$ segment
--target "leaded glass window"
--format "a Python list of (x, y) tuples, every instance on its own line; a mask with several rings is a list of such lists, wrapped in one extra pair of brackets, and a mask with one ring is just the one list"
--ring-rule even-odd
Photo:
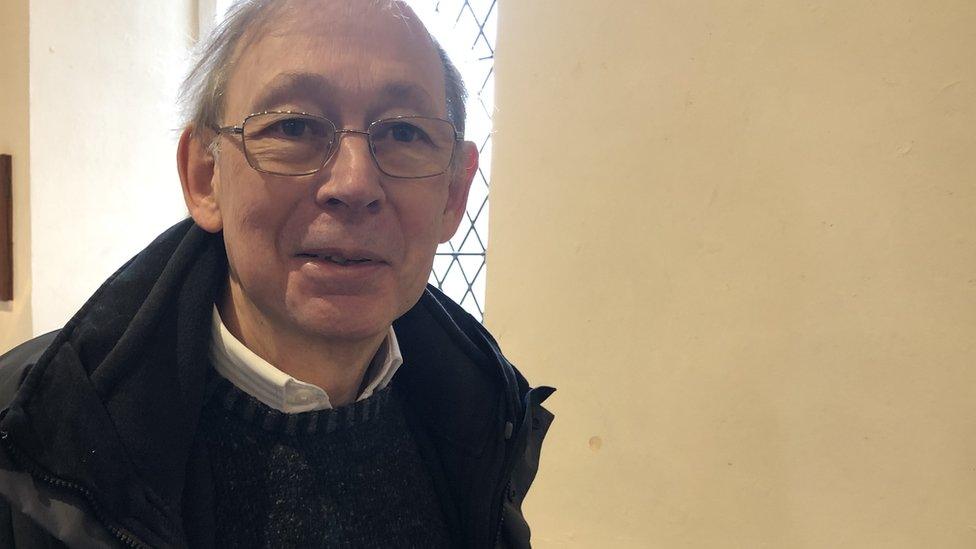
[(483, 319), (486, 273), (485, 254), (487, 245), (490, 175), (492, 144), (492, 120), (494, 109), (494, 56), (497, 21), (497, 0), (407, 0), (460, 70), (469, 91), (467, 106), (466, 139), (477, 144), (481, 153), (479, 171), (472, 185), (466, 214), (455, 237), (438, 249), (429, 283), (437, 286), (479, 320)]

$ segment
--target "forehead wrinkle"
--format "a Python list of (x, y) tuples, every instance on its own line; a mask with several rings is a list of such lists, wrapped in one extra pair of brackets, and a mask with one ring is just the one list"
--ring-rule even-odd
[(369, 10), (379, 16), (386, 15), (399, 21), (403, 29), (422, 38), (439, 64), (439, 56), (432, 37), (424, 24), (407, 3), (402, 0), (286, 0), (279, 3), (270, 3), (261, 14), (244, 32), (235, 47), (227, 63), (228, 72), (232, 72), (234, 68), (247, 49), (255, 46), (265, 37), (271, 35), (287, 35), (289, 29), (299, 29), (313, 35), (337, 27), (340, 21), (358, 20), (363, 21), (370, 18)]
[(260, 92), (255, 101), (252, 109), (257, 112), (268, 110), (276, 106), (294, 99), (311, 99), (322, 103), (335, 95), (335, 86), (325, 77), (319, 74), (303, 72), (282, 73), (274, 78), (264, 90)]
[[(384, 19), (396, 21), (395, 32), (403, 32), (408, 40), (412, 42), (419, 39), (429, 54), (439, 65), (439, 56), (434, 45), (433, 39), (423, 23), (403, 0), (292, 0), (285, 5), (291, 5), (294, 9), (284, 11), (282, 19), (286, 21), (282, 28), (288, 27), (313, 35), (327, 33), (335, 33), (337, 37), (354, 28), (359, 38), (372, 40), (390, 32), (392, 29), (383, 25), (371, 24)], [(337, 39), (336, 47), (357, 48), (356, 43)]]
[(408, 82), (396, 81), (385, 84), (378, 95), (378, 99), (381, 104), (401, 105), (415, 108), (421, 113), (435, 111), (435, 102), (428, 92), (424, 89)]
[[(398, 0), (292, 0), (276, 5), (248, 30), (239, 42), (232, 58), (230, 82), (250, 50), (262, 56), (260, 45), (267, 38), (304, 37), (296, 45), (300, 55), (311, 57), (323, 55), (342, 57), (360, 55), (372, 43), (382, 43), (379, 37), (386, 38), (390, 32), (401, 33), (401, 40), (413, 46), (398, 50), (400, 61), (413, 66), (426, 78), (432, 78), (439, 96), (443, 95), (445, 84), (440, 58), (430, 34), (409, 7)], [(382, 85), (382, 70), (376, 66), (383, 58), (382, 54), (358, 59), (359, 69), (351, 80), (361, 91), (370, 85)], [(438, 97), (433, 97), (421, 87), (422, 94), (428, 97), (432, 113), (440, 113)], [(394, 23), (393, 27), (381, 22), (381, 18)], [(402, 75), (389, 75), (391, 80), (398, 80)], [(444, 102), (446, 113), (446, 96)]]
[(373, 20), (383, 17), (391, 18), (397, 20), (400, 28), (410, 33), (426, 38), (433, 44), (432, 39), (426, 28), (407, 3), (402, 0), (286, 0), (276, 5), (275, 12), (265, 16), (262, 27), (273, 27), (275, 23), (281, 23), (285, 26), (295, 27), (302, 32), (314, 33), (331, 30), (340, 22)]

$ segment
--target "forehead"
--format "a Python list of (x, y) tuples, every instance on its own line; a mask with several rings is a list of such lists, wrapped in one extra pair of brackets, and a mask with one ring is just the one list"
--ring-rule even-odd
[(299, 0), (284, 4), (242, 38), (238, 46), (227, 87), (226, 107), (228, 111), (254, 109), (270, 93), (280, 96), (290, 93), (312, 93), (348, 103), (374, 101), (378, 98), (395, 99), (398, 94), (410, 100), (424, 99), (434, 115), (441, 115), (446, 108), (443, 69), (438, 55), (424, 27), (409, 8), (398, 3), (369, 0)]

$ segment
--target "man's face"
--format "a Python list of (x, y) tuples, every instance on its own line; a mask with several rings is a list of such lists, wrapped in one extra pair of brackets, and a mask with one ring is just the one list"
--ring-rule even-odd
[[(418, 179), (397, 179), (382, 174), (373, 162), (365, 135), (344, 133), (331, 160), (317, 174), (295, 177), (271, 175), (256, 171), (247, 163), (239, 136), (222, 137), (214, 171), (214, 190), (230, 266), (230, 282), (238, 314), (253, 326), (296, 335), (352, 340), (374, 337), (416, 303), (426, 283), (437, 245), (454, 235), (470, 182), (450, 169), (443, 175)], [(339, 0), (332, 2), (302, 2), (286, 12), (242, 48), (228, 83), (222, 125), (239, 125), (248, 114), (265, 111), (301, 111), (330, 118), (339, 129), (365, 130), (373, 120), (395, 116), (416, 115), (444, 118), (446, 114), (443, 68), (431, 43), (417, 22), (407, 23), (394, 12)], [(370, 261), (339, 264), (324, 256)]]

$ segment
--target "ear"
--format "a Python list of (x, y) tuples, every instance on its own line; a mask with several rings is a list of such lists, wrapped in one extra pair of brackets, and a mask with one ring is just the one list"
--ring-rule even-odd
[(461, 165), (452, 169), (448, 198), (443, 216), (439, 241), (443, 243), (451, 239), (454, 235), (466, 210), (469, 191), (473, 180), (477, 173), (479, 164), (479, 153), (476, 143), (465, 141), (460, 144)]
[(177, 156), (178, 169), (185, 202), (191, 216), (200, 227), (213, 234), (222, 230), (222, 220), (216, 197), (214, 182), (215, 161), (214, 156), (208, 148), (205, 136), (197, 135), (192, 126), (184, 130), (179, 141)]

